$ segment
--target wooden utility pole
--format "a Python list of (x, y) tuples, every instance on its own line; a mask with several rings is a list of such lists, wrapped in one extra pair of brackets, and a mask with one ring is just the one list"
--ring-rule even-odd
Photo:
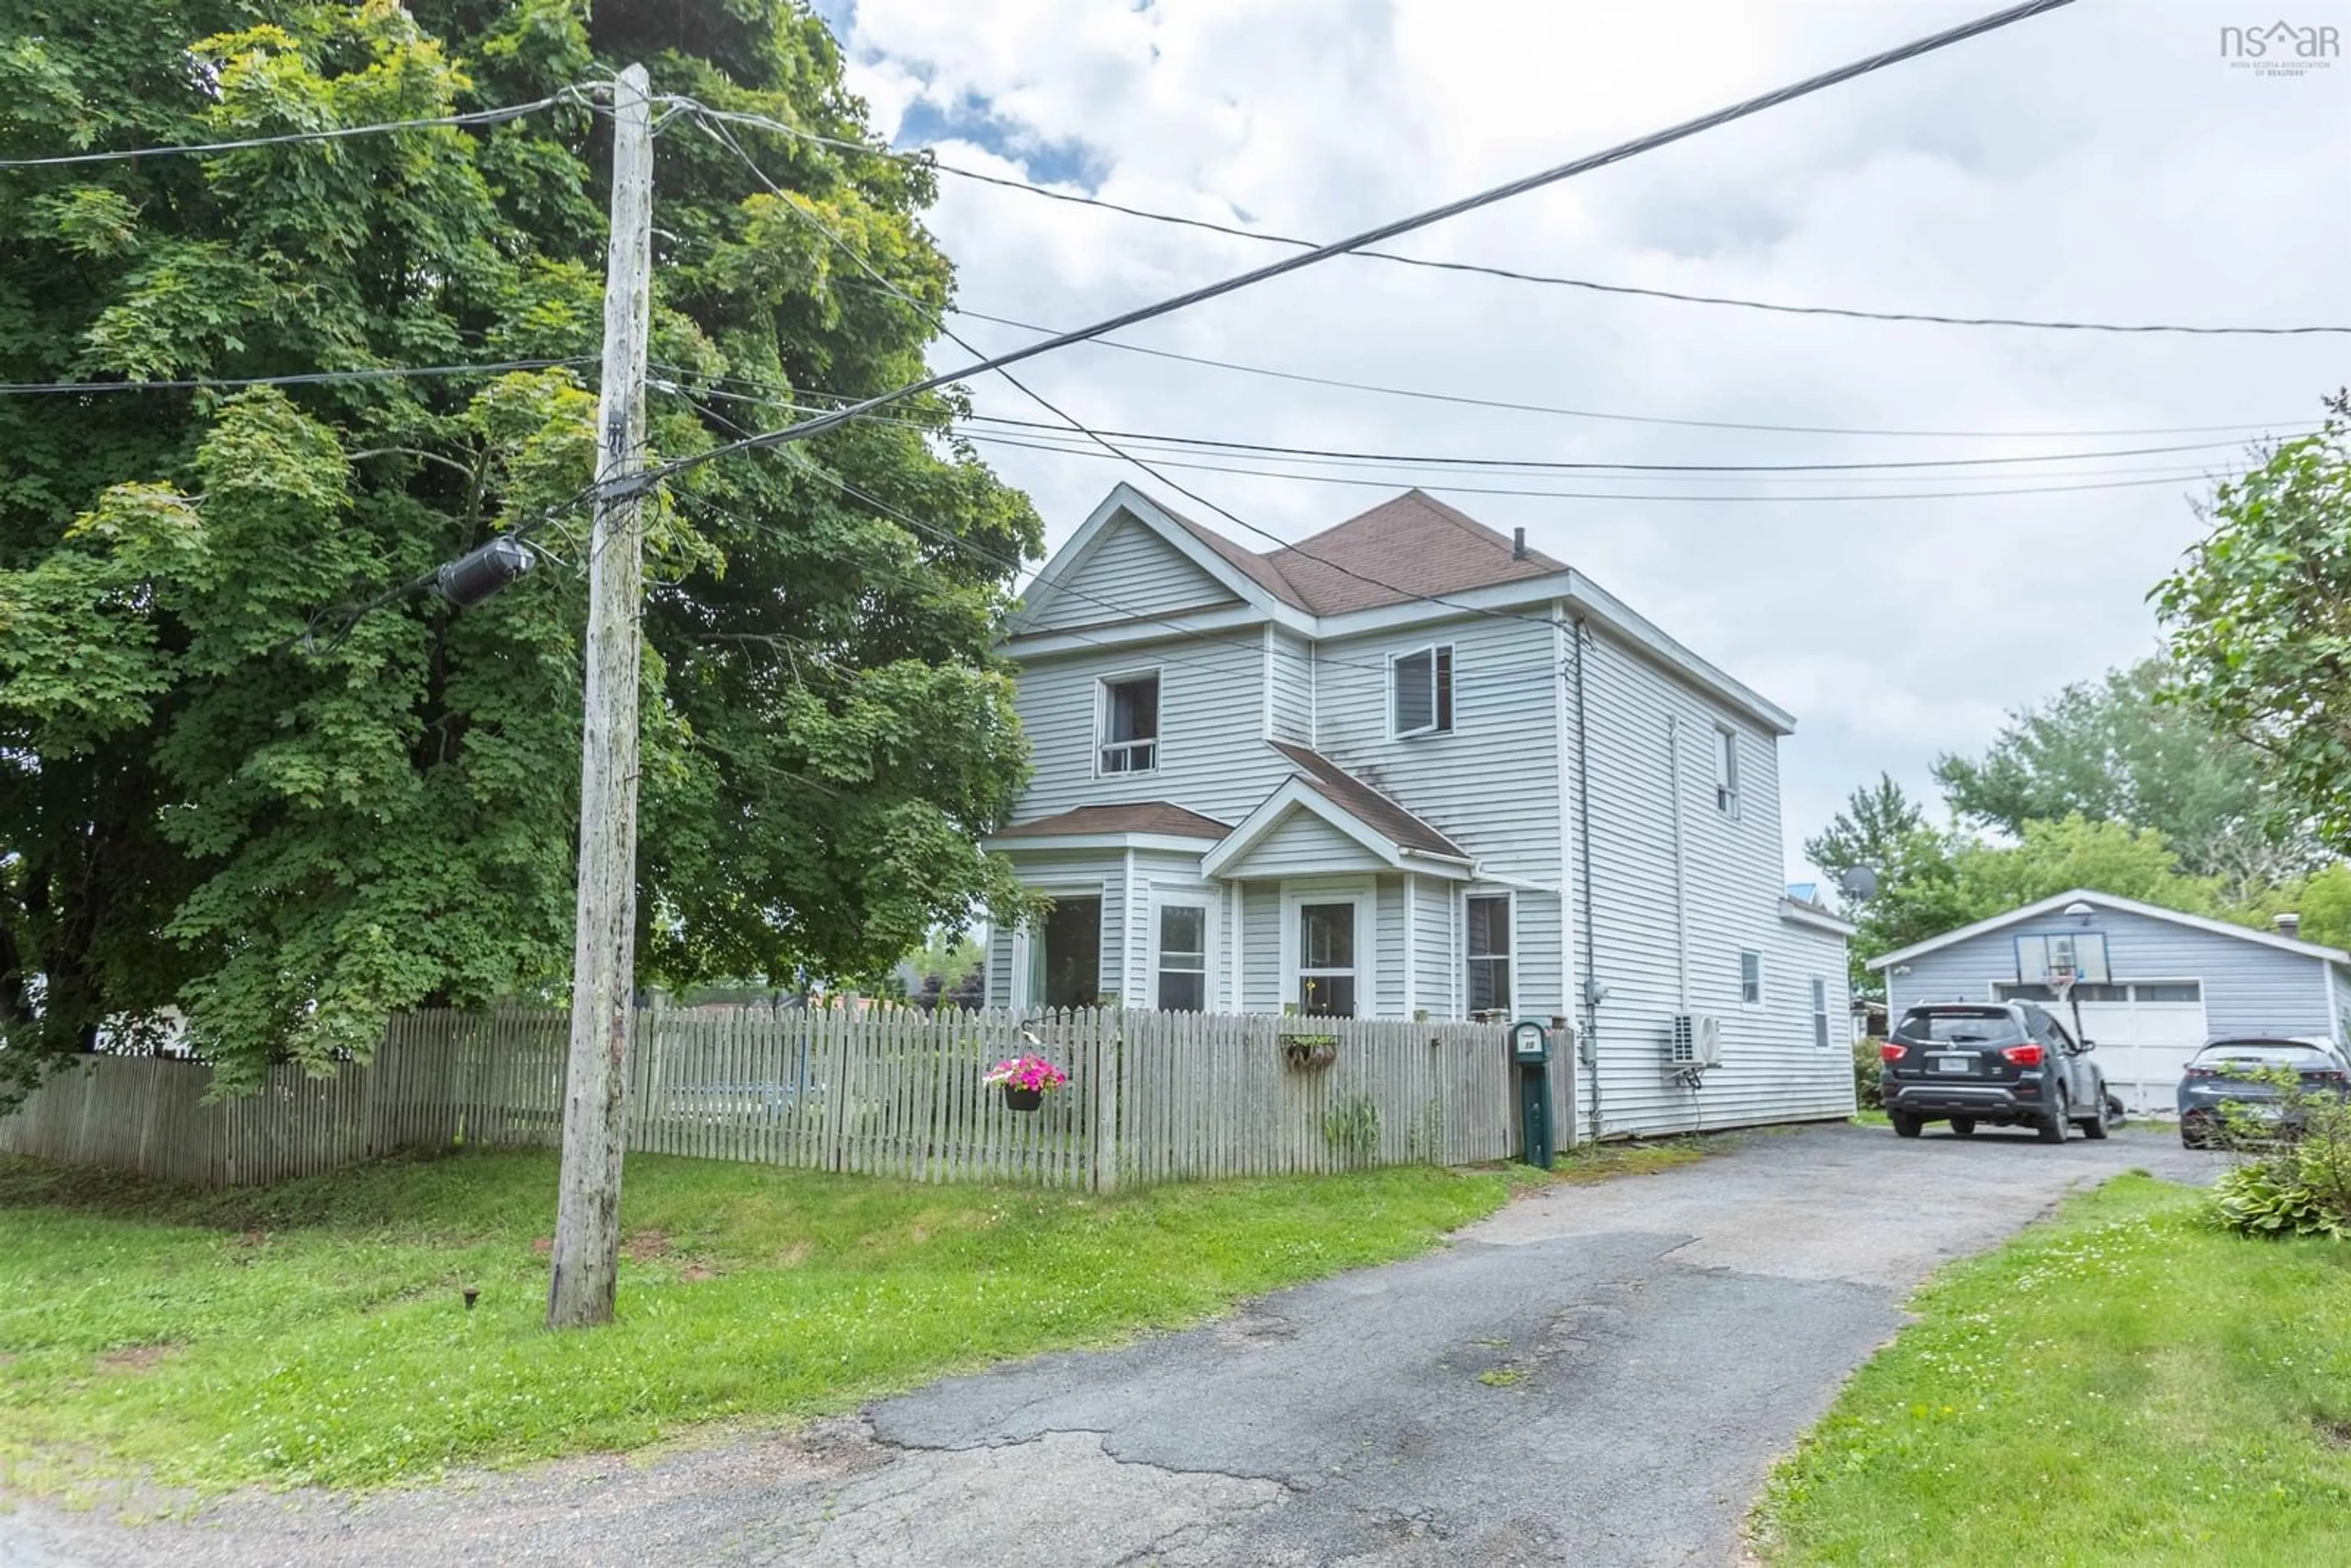
[(574, 966), (559, 1187), (547, 1318), (549, 1328), (589, 1326), (611, 1321), (615, 1301), (628, 1061), (632, 1032), (642, 597), (641, 491), (630, 483), (642, 466), (651, 267), (652, 141), (648, 73), (633, 64), (617, 77), (613, 99), (614, 137), (596, 497), (590, 553)]

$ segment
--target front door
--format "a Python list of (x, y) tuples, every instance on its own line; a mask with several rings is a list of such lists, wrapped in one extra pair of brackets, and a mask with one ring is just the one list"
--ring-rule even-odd
[(1100, 1003), (1102, 898), (1096, 896), (1060, 898), (1047, 915), (1034, 945), (1035, 958), (1030, 994), (1036, 1004), (1050, 1009), (1094, 1008)]

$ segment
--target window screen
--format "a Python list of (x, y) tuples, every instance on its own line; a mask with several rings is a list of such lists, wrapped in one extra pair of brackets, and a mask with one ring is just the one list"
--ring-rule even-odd
[(1508, 1010), (1512, 1006), (1510, 977), (1510, 897), (1506, 895), (1472, 895), (1466, 900), (1468, 920), (1466, 958), (1469, 1011)]
[(1207, 912), (1202, 905), (1185, 904), (1163, 904), (1159, 911), (1158, 975), (1155, 1005), (1162, 1011), (1206, 1011), (1207, 1000)]
[(1453, 727), (1452, 668), (1453, 649), (1443, 644), (1396, 657), (1392, 663), (1392, 696), (1393, 731), (1398, 736), (1449, 732)]
[(1159, 676), (1155, 674), (1103, 683), (1102, 701), (1100, 761), (1099, 772), (1105, 775), (1151, 771), (1155, 768), (1159, 700)]

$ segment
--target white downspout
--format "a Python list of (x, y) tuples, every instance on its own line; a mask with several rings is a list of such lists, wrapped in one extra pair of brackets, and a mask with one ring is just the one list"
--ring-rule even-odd
[(1692, 1010), (1691, 998), (1682, 766), (1681, 721), (1679, 715), (1669, 716), (1669, 766), (1675, 915), (1678, 981), (1677, 993), (1679, 1010), (1687, 1014)]
[(1408, 872), (1403, 874), (1403, 915), (1405, 923), (1403, 936), (1404, 969), (1402, 1017), (1407, 1020), (1415, 1019), (1417, 1007), (1417, 880), (1415, 873)]

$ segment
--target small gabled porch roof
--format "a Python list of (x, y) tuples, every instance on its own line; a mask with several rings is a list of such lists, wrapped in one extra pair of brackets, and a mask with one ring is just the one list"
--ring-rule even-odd
[(1204, 875), (1228, 878), (1248, 877), (1251, 854), (1284, 822), (1301, 811), (1321, 820), (1388, 868), (1467, 880), (1475, 872), (1475, 857), (1434, 827), (1364, 780), (1309, 748), (1273, 741), (1273, 747), (1297, 769), (1202, 860)]
[(1110, 847), (1165, 848), (1197, 852), (1225, 838), (1232, 830), (1225, 823), (1165, 800), (1082, 806), (1001, 829), (983, 841), (989, 850), (1038, 850)]

